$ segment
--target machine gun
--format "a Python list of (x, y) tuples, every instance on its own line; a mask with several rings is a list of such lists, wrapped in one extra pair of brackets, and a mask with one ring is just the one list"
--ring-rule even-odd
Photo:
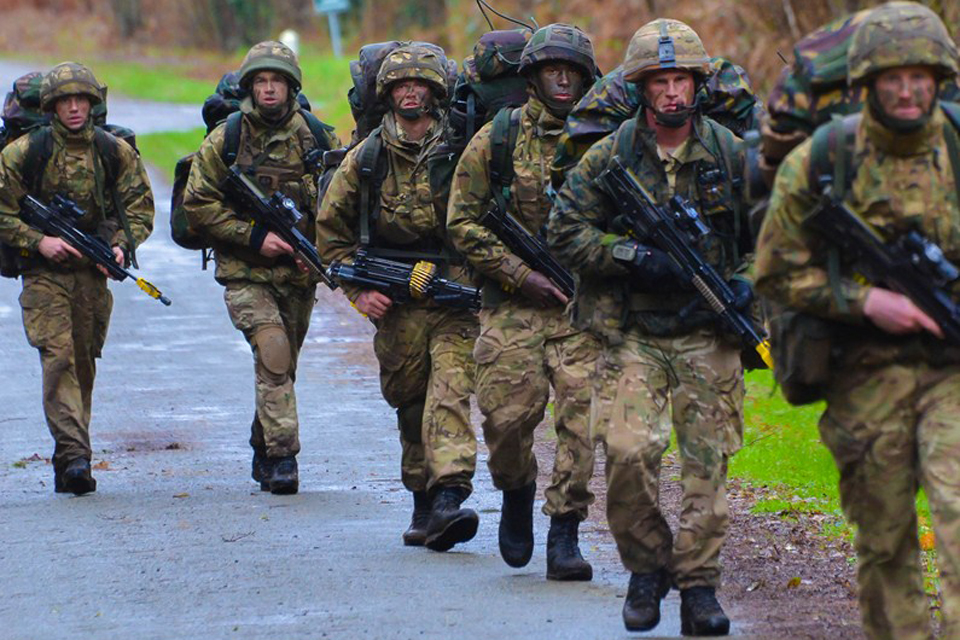
[(939, 246), (916, 231), (912, 230), (891, 242), (886, 242), (877, 231), (855, 213), (842, 201), (833, 196), (831, 178), (824, 176), (822, 196), (817, 208), (804, 220), (804, 226), (815, 230), (825, 239), (839, 247), (845, 256), (852, 256), (855, 264), (867, 280), (900, 293), (908, 298), (939, 325), (947, 341), (955, 346), (960, 346), (960, 308), (946, 289), (960, 277), (960, 270), (947, 259)]
[(420, 261), (413, 265), (371, 256), (362, 249), (357, 251), (352, 264), (346, 264), (340, 261), (334, 261), (327, 270), (327, 277), (332, 280), (378, 290), (397, 302), (401, 303), (414, 299), (430, 298), (443, 306), (475, 310), (480, 310), (481, 300), (480, 293), (478, 289), (437, 276), (437, 266), (431, 262)]
[(76, 228), (75, 223), (83, 219), (86, 213), (67, 197), (59, 194), (53, 197), (49, 205), (45, 204), (30, 194), (20, 200), (21, 218), (28, 224), (46, 235), (60, 238), (97, 265), (103, 267), (111, 277), (119, 281), (132, 278), (145, 293), (168, 307), (171, 303), (154, 285), (141, 277), (137, 277), (127, 269), (116, 262), (116, 256), (108, 243), (98, 236), (86, 233)]
[(631, 171), (623, 165), (619, 157), (614, 157), (610, 166), (597, 179), (614, 202), (616, 210), (626, 215), (635, 237), (644, 239), (669, 255), (680, 268), (687, 280), (730, 330), (737, 335), (744, 345), (755, 350), (767, 366), (772, 368), (769, 343), (749, 318), (737, 310), (735, 304), (736, 297), (729, 285), (699, 253), (694, 247), (695, 241), (710, 232), (690, 202), (675, 194), (669, 201), (669, 210), (660, 207)]
[(531, 234), (508, 212), (503, 210), (494, 202), (486, 213), (479, 219), (480, 223), (490, 229), (507, 247), (530, 267), (546, 276), (569, 298), (573, 297), (575, 286), (573, 276), (552, 256), (541, 238)]
[(332, 291), (338, 287), (328, 276), (316, 247), (295, 227), (303, 217), (293, 200), (279, 192), (274, 192), (269, 198), (265, 196), (255, 182), (235, 164), (229, 170), (221, 186), (222, 190), (238, 211), (250, 216), (256, 224), (261, 224), (274, 233), (293, 248), (295, 256), (326, 284)]

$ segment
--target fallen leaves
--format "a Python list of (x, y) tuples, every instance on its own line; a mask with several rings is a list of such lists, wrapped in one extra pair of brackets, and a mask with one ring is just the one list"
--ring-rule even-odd
[(178, 493), (173, 495), (173, 499), (174, 498), (180, 499), (189, 497), (189, 493), (185, 492), (181, 492), (183, 493)]
[(924, 551), (932, 551), (935, 547), (935, 535), (932, 531), (928, 531), (920, 536), (919, 540), (921, 549)]
[(111, 469), (108, 460), (102, 460), (92, 466), (92, 470), (105, 471)]

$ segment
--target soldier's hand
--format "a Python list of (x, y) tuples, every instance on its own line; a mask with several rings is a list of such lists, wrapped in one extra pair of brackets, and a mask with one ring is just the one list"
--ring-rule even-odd
[(273, 232), (267, 232), (259, 252), (264, 256), (270, 258), (274, 258), (283, 255), (292, 255), (294, 252), (292, 247)]
[(568, 297), (545, 276), (538, 272), (534, 271), (530, 273), (521, 286), (521, 293), (542, 307), (554, 306), (558, 304), (565, 305), (568, 301)]
[(372, 290), (368, 290), (361, 293), (354, 304), (360, 312), (376, 320), (381, 319), (393, 304), (391, 299), (387, 296), (377, 291)]
[(937, 323), (913, 303), (910, 299), (903, 295), (889, 290), (873, 287), (868, 293), (864, 305), (864, 314), (879, 328), (891, 334), (903, 334), (920, 332), (925, 330), (940, 338), (944, 337), (941, 329)]
[(49, 236), (45, 236), (39, 243), (38, 250), (44, 257), (56, 263), (60, 263), (71, 257), (82, 258), (81, 253), (65, 241), (57, 237)]
[[(124, 266), (125, 257), (122, 249), (118, 246), (114, 246), (112, 249), (115, 259), (116, 263), (121, 266)], [(113, 278), (107, 269), (102, 266), (98, 264), (97, 269), (104, 275), (108, 277)]]

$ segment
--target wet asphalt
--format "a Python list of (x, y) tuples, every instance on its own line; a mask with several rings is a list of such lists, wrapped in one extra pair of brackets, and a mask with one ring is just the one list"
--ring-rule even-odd
[[(409, 520), (410, 498), (399, 482), (399, 446), (393, 413), (381, 397), (371, 345), (372, 327), (338, 294), (322, 288), (299, 366), (297, 388), (301, 424), (300, 493), (291, 497), (261, 493), (250, 479), (249, 423), (253, 413), (253, 362), (248, 346), (230, 323), (212, 270), (202, 271), (198, 254), (175, 247), (169, 237), (169, 189), (166, 177), (151, 173), (157, 199), (156, 231), (139, 252), (142, 273), (174, 302), (168, 309), (145, 295), (131, 282), (111, 283), (115, 305), (95, 388), (92, 434), (98, 491), (81, 497), (52, 493), (51, 440), (42, 415), (39, 357), (25, 340), (18, 306), (19, 282), (0, 279), (0, 435), (0, 638), (609, 638), (670, 636), (680, 633), (676, 592), (664, 602), (664, 619), (654, 634), (626, 634), (619, 616), (628, 575), (618, 563), (609, 534), (586, 533), (582, 546), (596, 573), (593, 583), (557, 583), (544, 580), (547, 519), (536, 510), (537, 547), (531, 564), (520, 570), (508, 568), (499, 557), (496, 540), (499, 500), (481, 456), (474, 493), (467, 504), (481, 512), (478, 537), (446, 554), (402, 546), (400, 536)], [(197, 127), (200, 109), (151, 104), (149, 110), (114, 96), (109, 120), (141, 131)], [(0, 88), (29, 67), (0, 63)]]

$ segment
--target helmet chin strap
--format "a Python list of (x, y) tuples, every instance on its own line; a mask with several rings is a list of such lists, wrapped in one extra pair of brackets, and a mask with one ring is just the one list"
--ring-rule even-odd
[(654, 115), (654, 121), (661, 126), (675, 129), (684, 126), (692, 117), (696, 112), (697, 108), (694, 106), (686, 105), (673, 112), (662, 112), (650, 107)]

